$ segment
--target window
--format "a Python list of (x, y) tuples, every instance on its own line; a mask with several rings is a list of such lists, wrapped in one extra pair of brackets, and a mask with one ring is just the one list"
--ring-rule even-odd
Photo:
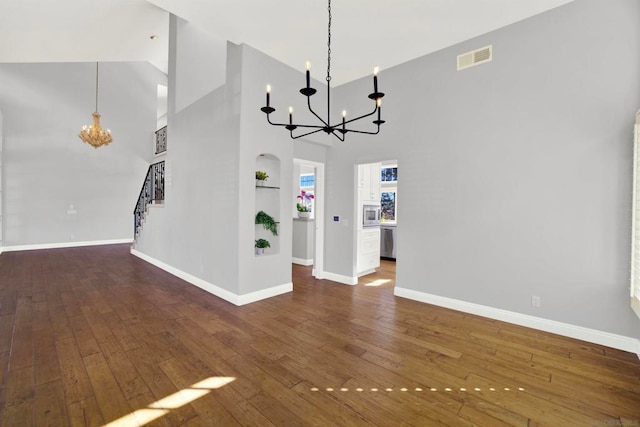
[(388, 164), (382, 165), (380, 178), (381, 180), (381, 221), (386, 222), (393, 222), (397, 221), (397, 189), (398, 171), (397, 164)]
[[(313, 174), (305, 173), (300, 175), (300, 194), (304, 191), (307, 196), (314, 197), (315, 189), (315, 175)], [(314, 198), (308, 198), (305, 200), (298, 198), (296, 206), (301, 203), (311, 210), (308, 212), (315, 212)]]
[(381, 182), (397, 182), (397, 167), (382, 167), (381, 170)]
[(381, 191), (381, 221), (396, 221), (396, 191)]
[(315, 178), (314, 174), (304, 174), (300, 175), (300, 187), (304, 189), (314, 187), (315, 182)]

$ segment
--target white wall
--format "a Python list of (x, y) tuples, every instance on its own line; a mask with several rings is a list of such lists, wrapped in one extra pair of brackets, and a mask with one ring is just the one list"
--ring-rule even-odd
[[(156, 89), (160, 73), (148, 63), (104, 63), (100, 65), (99, 111), (102, 115), (102, 126), (112, 129), (114, 140), (111, 145), (96, 149), (82, 142), (77, 136), (82, 126), (91, 123), (91, 115), (95, 108), (95, 63), (59, 63), (55, 64), (0, 64), (0, 107), (4, 114), (4, 207), (4, 246), (15, 246), (64, 243), (68, 242), (131, 239), (133, 235), (132, 213), (152, 152), (149, 148), (156, 122)], [(67, 215), (70, 204), (78, 211), (76, 215)]]
[(4, 188), (2, 183), (3, 179), (3, 149), (2, 151), (3, 145), (3, 115), (1, 110), (0, 112), (0, 254), (2, 251), (2, 245), (3, 227), (4, 229), (3, 222), (3, 198), (4, 200), (3, 188)]
[[(640, 326), (629, 308), (629, 271), (631, 164), (633, 115), (640, 104), (640, 28), (637, 24), (640, 6), (636, 0), (609, 2), (586, 0), (573, 3), (380, 73), (380, 89), (386, 93), (382, 117), (387, 120), (380, 135), (373, 137), (348, 136), (347, 143), (334, 145), (327, 153), (327, 217), (337, 214), (354, 217), (354, 165), (393, 158), (403, 167), (398, 191), (402, 194), (402, 223), (398, 239), (397, 287), (633, 337), (640, 337)], [(354, 274), (353, 227), (327, 222), (325, 270), (344, 275)], [(492, 43), (495, 57), (491, 63), (456, 72), (456, 55)], [(370, 90), (370, 78), (339, 87), (335, 99), (336, 105), (364, 98)], [(541, 296), (542, 308), (531, 308), (531, 295)]]
[(181, 109), (176, 107), (175, 98), (180, 96), (180, 71), (199, 65), (195, 59), (206, 53), (207, 40), (181, 47), (182, 50), (192, 48), (194, 52), (182, 53), (176, 47), (184, 29), (173, 16), (171, 22), (169, 93), (168, 142), (167, 162), (169, 183), (164, 208), (152, 210), (136, 245), (139, 252), (205, 282), (205, 288), (233, 301), (243, 303), (243, 297), (251, 294), (260, 298), (291, 289), (291, 220), (282, 221), (279, 226), (278, 241), (272, 254), (256, 258), (254, 251), (255, 229), (255, 181), (256, 159), (261, 153), (267, 153), (280, 159), (280, 176), (273, 176), (270, 182), (279, 183), (278, 216), (288, 211), (293, 159), (293, 147), (287, 136), (277, 132), (270, 133), (259, 108), (264, 102), (264, 72), (285, 69), (291, 74), (295, 72), (251, 48), (229, 44), (226, 50), (226, 84)]
[(177, 57), (176, 65), (176, 77), (174, 94), (176, 111), (180, 111), (200, 98), (226, 83), (226, 53), (227, 41), (214, 36), (202, 29), (180, 18), (172, 16), (177, 27), (176, 48), (174, 53)]
[[(176, 110), (175, 99), (184, 87), (179, 83), (186, 78), (180, 71), (198, 66), (197, 57), (207, 54), (208, 37), (191, 44), (183, 44), (181, 55), (176, 50), (176, 41), (181, 38), (184, 26), (178, 25), (178, 18), (171, 16), (169, 68), (169, 81), (168, 148), (166, 156), (167, 180), (164, 208), (152, 208), (136, 245), (136, 250), (181, 271), (196, 277), (235, 295), (239, 295), (238, 258), (238, 214), (239, 204), (238, 169), (240, 118), (240, 49), (232, 45), (226, 50), (225, 62), (227, 71), (225, 84), (188, 105)], [(197, 38), (199, 33), (190, 30), (187, 35)]]
[[(292, 191), (293, 157), (293, 144), (284, 128), (275, 128), (269, 125), (260, 109), (265, 103), (265, 86), (270, 82), (273, 88), (285, 88), (288, 82), (298, 79), (303, 80), (303, 74), (246, 45), (242, 45), (242, 81), (241, 130), (239, 163), (240, 179), (240, 194), (252, 194), (255, 190), (255, 158), (262, 153), (269, 153), (280, 159), (280, 171), (278, 196), (280, 205), (279, 210), (279, 250), (277, 254), (261, 257), (255, 257), (253, 248), (255, 229), (254, 221), (257, 208), (252, 197), (240, 197), (239, 224), (240, 287), (241, 293), (255, 292), (265, 288), (291, 284), (292, 230), (290, 195)], [(278, 98), (286, 96), (279, 90)], [(286, 102), (284, 97), (279, 102)]]

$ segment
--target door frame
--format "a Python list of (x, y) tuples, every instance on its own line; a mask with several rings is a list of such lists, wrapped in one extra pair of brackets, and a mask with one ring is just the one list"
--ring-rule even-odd
[(314, 195), (315, 193), (314, 204), (315, 211), (314, 220), (314, 252), (312, 274), (315, 278), (322, 279), (324, 272), (324, 252), (325, 220), (325, 164), (300, 158), (293, 158), (294, 163), (307, 165), (314, 167), (315, 180), (314, 183)]

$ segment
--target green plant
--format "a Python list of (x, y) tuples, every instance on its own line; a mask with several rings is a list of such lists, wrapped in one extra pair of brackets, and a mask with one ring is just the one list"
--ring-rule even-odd
[(277, 222), (269, 215), (263, 211), (259, 211), (256, 215), (255, 219), (255, 223), (263, 225), (266, 230), (271, 231), (274, 236), (277, 236)]
[(264, 171), (256, 171), (255, 174), (255, 179), (258, 180), (266, 181), (269, 177), (267, 173)]
[(259, 239), (255, 240), (255, 247), (258, 248), (270, 248), (270, 244), (268, 240), (264, 239)]

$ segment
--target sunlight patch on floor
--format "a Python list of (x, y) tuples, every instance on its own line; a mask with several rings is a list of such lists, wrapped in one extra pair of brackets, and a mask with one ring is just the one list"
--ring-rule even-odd
[(167, 414), (172, 410), (176, 409), (188, 404), (218, 388), (230, 383), (236, 379), (235, 377), (210, 377), (191, 386), (150, 404), (146, 408), (137, 410), (105, 425), (104, 427), (129, 426), (135, 425), (140, 426), (147, 424)]
[(389, 283), (392, 281), (389, 279), (378, 279), (366, 284), (365, 285), (365, 286), (370, 287), (376, 287), (381, 286), (385, 284)]

